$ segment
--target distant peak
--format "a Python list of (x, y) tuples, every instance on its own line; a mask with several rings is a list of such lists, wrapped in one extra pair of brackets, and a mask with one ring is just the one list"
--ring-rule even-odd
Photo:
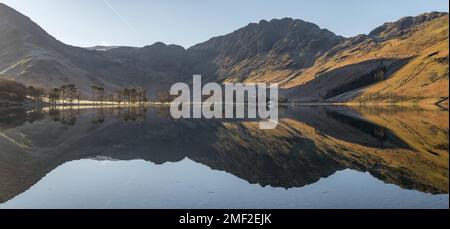
[(159, 47), (166, 46), (168, 45), (162, 42), (157, 42), (153, 44), (150, 46)]
[(280, 20), (280, 21), (285, 22), (290, 22), (295, 21), (300, 19), (296, 19), (296, 20), (290, 17), (285, 17), (281, 19)]
[(154, 44), (143, 47), (142, 49), (168, 49), (166, 48), (175, 49), (181, 49), (185, 50), (185, 48), (179, 45), (172, 44), (168, 45), (162, 42), (158, 42), (154, 43)]

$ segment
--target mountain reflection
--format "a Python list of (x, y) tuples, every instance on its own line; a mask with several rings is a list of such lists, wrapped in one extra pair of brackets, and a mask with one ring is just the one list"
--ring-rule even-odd
[(257, 120), (175, 120), (170, 117), (167, 107), (94, 108), (62, 107), (29, 110), (19, 109), (0, 112), (0, 202), (4, 202), (25, 191), (56, 167), (70, 161), (88, 158), (108, 158), (122, 160), (142, 159), (158, 164), (181, 161), (186, 158), (214, 169), (228, 172), (253, 184), (287, 188), (300, 187), (314, 183), (341, 170), (350, 169), (369, 173), (386, 183), (391, 183), (405, 189), (412, 189), (434, 194), (448, 193), (448, 111), (382, 108), (360, 108), (312, 106), (281, 109), (279, 126), (274, 130), (260, 130)]

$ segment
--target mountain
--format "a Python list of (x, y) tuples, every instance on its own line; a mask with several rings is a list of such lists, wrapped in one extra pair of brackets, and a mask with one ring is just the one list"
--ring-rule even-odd
[[(257, 24), (253, 23), (230, 34), (224, 36), (213, 38), (206, 42), (194, 46), (187, 50), (195, 55), (203, 55), (205, 60), (217, 66), (217, 78), (220, 81), (235, 82), (254, 82), (281, 81), (285, 80), (286, 73), (291, 73), (310, 66), (314, 63), (316, 59), (341, 42), (344, 38), (337, 36), (328, 30), (320, 29), (317, 25), (299, 20), (294, 20), (289, 18), (285, 18), (280, 20), (262, 21)], [(280, 78), (276, 76), (285, 76)]]
[[(175, 73), (170, 67), (153, 69), (145, 68), (136, 68), (133, 58), (124, 61), (119, 58), (113, 58), (104, 51), (75, 47), (64, 44), (51, 36), (29, 19), (4, 4), (0, 4), (0, 77), (20, 82), (25, 84), (48, 88), (58, 87), (64, 84), (74, 84), (86, 95), (90, 95), (91, 85), (99, 85), (111, 90), (115, 90), (129, 86), (138, 86), (149, 87), (164, 83), (165, 78), (173, 77)], [(166, 48), (170, 50), (171, 46), (161, 45), (153, 45), (154, 49), (150, 48), (150, 52), (154, 51), (158, 54), (166, 53)], [(139, 49), (138, 56), (146, 54), (147, 47)], [(167, 83), (173, 83), (175, 79)]]
[(65, 45), (48, 34), (28, 18), (1, 3), (0, 8), (0, 73), (3, 78), (15, 80), (28, 85), (35, 85), (48, 88), (54, 87), (58, 87), (66, 83), (76, 83), (78, 87), (86, 92), (92, 83), (106, 85), (110, 87), (118, 86), (113, 83), (103, 78), (100, 74), (95, 74), (99, 71), (108, 71), (113, 72), (121, 69), (111, 61), (95, 52), (81, 48)]
[(349, 38), (344, 38), (308, 22), (288, 18), (252, 23), (227, 35), (216, 37), (187, 49), (180, 46), (157, 43), (142, 48), (128, 47), (102, 47), (80, 48), (64, 44), (51, 36), (29, 19), (4, 4), (0, 4), (0, 78), (12, 79), (26, 84), (50, 88), (73, 83), (86, 95), (90, 95), (90, 89), (93, 84), (102, 86), (109, 90), (116, 90), (130, 86), (141, 86), (147, 88), (150, 96), (155, 96), (158, 92), (165, 91), (175, 82), (190, 82), (193, 74), (202, 74), (204, 81), (215, 82), (263, 82), (280, 83), (282, 94), (295, 101), (312, 102), (328, 101), (335, 102), (383, 102), (448, 103), (448, 29), (448, 13), (433, 12), (413, 17), (405, 17), (396, 22), (386, 23), (368, 34)]

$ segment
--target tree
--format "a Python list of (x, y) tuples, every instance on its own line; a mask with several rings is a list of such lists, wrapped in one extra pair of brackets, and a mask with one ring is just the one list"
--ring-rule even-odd
[[(59, 99), (63, 101), (63, 104), (67, 103), (67, 100), (69, 103), (73, 103), (73, 100), (77, 97), (77, 89), (75, 85), (73, 84), (66, 84), (68, 85), (63, 85), (59, 88), (58, 92), (60, 93)], [(55, 92), (54, 90), (53, 92)]]
[(166, 91), (162, 91), (158, 93), (157, 98), (159, 102), (171, 102), (178, 96), (174, 96), (170, 95), (170, 93)]
[(97, 91), (98, 89), (98, 92), (99, 98), (102, 104), (104, 103), (105, 97), (105, 89), (102, 87), (98, 87)]
[(56, 106), (57, 101), (60, 100), (60, 95), (61, 93), (59, 88), (55, 88), (53, 89), (51, 90), (53, 91), (50, 91), (48, 96), (51, 103), (55, 104)]
[(60, 87), (61, 99), (63, 100), (63, 104), (65, 103), (66, 97), (66, 91), (67, 87), (68, 86), (64, 85)]
[(26, 98), (27, 93), (27, 89), (23, 84), (8, 80), (0, 79), (0, 100), (19, 102), (24, 102)]
[(92, 92), (92, 101), (98, 101), (98, 89), (99, 87), (95, 85), (93, 85), (91, 86)]
[(81, 97), (82, 97), (80, 92), (77, 92), (76, 95), (76, 97), (78, 105), (80, 105)]
[(105, 99), (105, 89), (103, 87), (94, 85), (92, 86), (91, 87), (93, 96), (92, 100), (95, 102), (96, 100), (97, 102), (100, 101), (102, 102), (102, 104)]
[(281, 96), (280, 96), (278, 100), (278, 103), (281, 104), (285, 104), (289, 103), (289, 99), (285, 97)]
[(71, 103), (73, 103), (74, 98), (76, 98), (77, 94), (77, 89), (74, 84), (69, 84), (71, 85), (66, 85), (66, 93), (68, 98)]
[(130, 91), (130, 99), (131, 103), (135, 104), (134, 103), (136, 102), (137, 94), (137, 90), (135, 88), (131, 88)]
[(147, 101), (146, 94), (146, 90), (140, 87), (137, 90), (137, 95), (139, 104), (143, 104), (142, 103)]
[(109, 102), (112, 102), (113, 104), (114, 100), (114, 94), (110, 93), (112, 94), (108, 94)]
[(131, 103), (130, 94), (130, 90), (128, 88), (124, 88), (126, 89), (123, 89), (123, 95), (125, 100), (129, 102), (127, 103)]
[(121, 104), (123, 100), (123, 91), (121, 90), (117, 90), (114, 94), (115, 97), (118, 104)]
[(41, 88), (36, 88), (32, 86), (29, 86), (27, 89), (27, 95), (33, 99), (33, 100), (37, 101), (41, 101), (43, 96), (44, 96), (45, 92), (45, 90)]

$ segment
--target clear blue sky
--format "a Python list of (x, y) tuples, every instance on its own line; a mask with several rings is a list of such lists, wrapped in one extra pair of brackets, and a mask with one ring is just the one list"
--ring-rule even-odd
[(68, 44), (84, 47), (98, 45), (115, 45), (144, 46), (159, 41), (170, 44), (179, 44), (186, 48), (215, 36), (226, 34), (246, 25), (251, 22), (257, 22), (263, 19), (269, 20), (275, 18), (290, 17), (312, 22), (337, 34), (347, 37), (369, 32), (376, 27), (387, 21), (394, 21), (404, 16), (414, 16), (425, 12), (436, 11), (443, 11), (448, 12), (449, 4), (447, 0), (339, 0), (272, 0), (135, 0), (0, 0), (10, 6), (29, 17), (58, 39)]

